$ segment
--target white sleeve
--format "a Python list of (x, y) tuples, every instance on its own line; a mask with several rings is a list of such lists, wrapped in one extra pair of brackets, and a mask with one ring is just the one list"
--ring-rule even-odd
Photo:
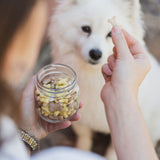
[[(12, 120), (6, 117), (4, 117), (0, 119), (0, 160), (30, 160), (30, 157), (27, 152), (23, 143), (19, 138), (20, 138), (15, 125)], [(105, 160), (104, 158), (96, 154), (90, 152), (82, 151), (77, 149), (66, 147), (56, 147), (54, 148), (53, 148), (42, 151), (39, 153), (31, 157), (31, 160)]]
[(14, 123), (10, 118), (3, 116), (0, 120), (0, 160), (29, 160), (30, 158), (23, 143), (20, 139), (18, 132), (17, 134), (17, 129), (15, 124)]
[(33, 156), (32, 156), (31, 160), (46, 160), (44, 159), (49, 160), (106, 160), (106, 159), (96, 154), (91, 152), (83, 151), (76, 149), (68, 147), (54, 147), (56, 148), (52, 148), (42, 151), (39, 153)]

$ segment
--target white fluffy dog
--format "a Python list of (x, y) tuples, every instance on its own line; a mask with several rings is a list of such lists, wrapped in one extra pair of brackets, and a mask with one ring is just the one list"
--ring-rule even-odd
[[(81, 111), (82, 116), (81, 120), (74, 125), (74, 128), (78, 136), (77, 146), (82, 149), (90, 149), (92, 144), (92, 130), (105, 133), (109, 133), (109, 128), (106, 119), (103, 104), (100, 97), (100, 93), (104, 82), (101, 72), (101, 66), (107, 61), (107, 57), (112, 53), (113, 44), (111, 38), (111, 30), (112, 26), (108, 22), (109, 19), (116, 15), (118, 24), (125, 29), (135, 37), (144, 45), (143, 36), (144, 31), (142, 26), (140, 5), (138, 0), (59, 0), (54, 15), (51, 19), (51, 23), (49, 29), (49, 34), (53, 50), (52, 52), (54, 63), (63, 63), (69, 65), (74, 68), (78, 75), (78, 81), (80, 88), (81, 94), (80, 98), (84, 105), (84, 107)], [(154, 145), (160, 138), (160, 68), (158, 62), (149, 54), (151, 62), (152, 68), (148, 75), (141, 86), (139, 93), (139, 103), (152, 138)], [(112, 160), (115, 156), (110, 149), (107, 156)]]

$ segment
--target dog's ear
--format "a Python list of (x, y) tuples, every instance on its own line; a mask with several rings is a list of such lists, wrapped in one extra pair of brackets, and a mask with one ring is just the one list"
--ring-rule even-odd
[(139, 1), (141, 0), (124, 0), (122, 1), (127, 1), (131, 3), (131, 4), (140, 3)]
[(75, 3), (75, 0), (57, 0), (55, 1), (59, 4), (62, 4), (66, 6), (67, 5), (71, 5)]
[[(134, 11), (139, 12), (141, 8), (140, 5), (140, 0), (120, 0), (121, 1), (125, 2), (126, 4), (127, 5), (128, 5), (131, 10)], [(119, 1), (119, 0), (118, 0), (118, 1)]]
[(125, 1), (127, 6), (128, 6), (129, 10), (129, 12), (127, 12), (131, 15), (130, 16), (140, 20), (141, 18), (141, 8), (140, 1), (138, 0), (123, 0), (121, 1)]
[(115, 0), (118, 5), (119, 3), (119, 6), (121, 9), (123, 13), (128, 14), (125, 16), (127, 16), (129, 21), (130, 21), (129, 23), (137, 28), (139, 33), (138, 35), (140, 35), (141, 39), (143, 39), (144, 33), (143, 25), (142, 14), (140, 2), (140, 0)]
[(58, 10), (59, 11), (62, 13), (67, 11), (71, 9), (69, 8), (71, 8), (75, 5), (77, 4), (77, 0), (55, 0), (56, 6), (54, 11)]
[(57, 0), (57, 3), (67, 6), (70, 6), (82, 3), (83, 1), (83, 4), (85, 0)]
[(115, 0), (120, 7), (121, 5), (121, 9), (125, 11), (125, 13), (128, 13), (128, 15), (132, 20), (132, 18), (134, 19), (141, 20), (141, 14), (142, 16), (141, 11), (141, 9), (140, 0)]
[(83, 3), (83, 5), (86, 0), (75, 0), (75, 4), (79, 4)]

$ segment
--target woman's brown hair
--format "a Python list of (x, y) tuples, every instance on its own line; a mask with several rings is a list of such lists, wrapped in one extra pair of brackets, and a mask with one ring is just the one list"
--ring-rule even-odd
[[(27, 19), (29, 15), (37, 0), (0, 0), (0, 68), (1, 68), (6, 51), (8, 46), (17, 30), (19, 29)], [(11, 116), (16, 114), (18, 111), (17, 106), (18, 108), (18, 104), (14, 103), (16, 102), (13, 97), (12, 91), (7, 87), (1, 78), (0, 77), (0, 114), (5, 113)]]
[(0, 65), (4, 55), (6, 49), (14, 34), (17, 30), (23, 23), (27, 18), (32, 8), (36, 2), (38, 0), (0, 0)]

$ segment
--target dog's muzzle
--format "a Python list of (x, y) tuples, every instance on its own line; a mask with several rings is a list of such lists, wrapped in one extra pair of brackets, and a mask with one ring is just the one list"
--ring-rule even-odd
[(101, 59), (102, 55), (102, 52), (98, 49), (94, 49), (90, 50), (89, 54), (90, 58), (89, 63), (92, 64), (98, 64), (100, 59)]

